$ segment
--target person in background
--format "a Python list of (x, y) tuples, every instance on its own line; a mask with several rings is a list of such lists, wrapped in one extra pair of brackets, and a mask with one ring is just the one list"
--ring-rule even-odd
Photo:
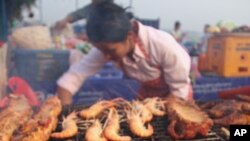
[(171, 35), (175, 38), (177, 42), (182, 43), (182, 38), (183, 40), (184, 35), (181, 30), (181, 23), (178, 21), (176, 21), (174, 25), (174, 29), (171, 31)]
[(73, 23), (79, 20), (84, 19), (88, 19), (89, 14), (90, 12), (93, 8), (93, 6), (99, 3), (104, 2), (109, 2), (113, 3), (113, 0), (91, 0), (93, 1), (89, 4), (71, 13), (61, 20), (57, 22), (56, 21), (55, 28), (59, 30), (60, 30), (64, 28), (65, 28), (68, 23)]
[(72, 103), (72, 97), (80, 88), (87, 78), (97, 73), (108, 61), (112, 61), (118, 65), (128, 77), (138, 80), (141, 84), (141, 88), (138, 93), (137, 98), (142, 99), (149, 97), (153, 97), (157, 96), (161, 97), (165, 97), (172, 94), (187, 100), (192, 100), (192, 89), (189, 76), (190, 70), (190, 58), (188, 54), (176, 41), (170, 34), (145, 25), (135, 20), (130, 20), (127, 14), (123, 8), (113, 3), (103, 2), (94, 6), (91, 13), (88, 18), (86, 27), (89, 40), (94, 46), (86, 56), (79, 62), (70, 67), (70, 69), (57, 81), (58, 87), (57, 94), (64, 106)]
[(220, 32), (220, 29), (216, 26), (212, 26), (208, 24), (205, 24), (203, 30), (203, 35), (201, 39), (201, 41), (202, 42), (198, 43), (199, 54), (198, 61), (198, 69), (200, 72), (204, 72), (209, 71), (209, 65), (207, 60), (208, 60), (207, 56), (208, 44), (208, 39), (214, 34), (212, 33), (216, 33)]
[(203, 36), (201, 40), (201, 44), (199, 45), (200, 47), (200, 52), (202, 53), (206, 53), (207, 51), (207, 44), (208, 40), (211, 35), (211, 33), (209, 33), (210, 24), (209, 26), (209, 24), (205, 24), (203, 31), (203, 33), (204, 31)]

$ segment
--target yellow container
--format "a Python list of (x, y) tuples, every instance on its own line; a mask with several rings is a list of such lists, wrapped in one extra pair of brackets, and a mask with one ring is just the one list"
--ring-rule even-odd
[(220, 34), (212, 36), (208, 41), (208, 50), (207, 54), (208, 58), (209, 70), (218, 74), (219, 75), (226, 77), (233, 77), (250, 76), (250, 34), (242, 33), (228, 33), (226, 34)]

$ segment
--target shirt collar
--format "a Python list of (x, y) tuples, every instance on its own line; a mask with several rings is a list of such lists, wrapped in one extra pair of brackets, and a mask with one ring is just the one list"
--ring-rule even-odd
[(135, 47), (133, 55), (133, 57), (137, 63), (140, 59), (144, 59), (145, 57), (144, 53), (142, 51), (138, 45), (137, 43), (135, 46)]
[(144, 32), (144, 28), (142, 24), (138, 21), (136, 21), (138, 25), (138, 36), (141, 41), (143, 46), (141, 47), (140, 47), (138, 43), (135, 44), (135, 48), (134, 50), (133, 57), (137, 63), (140, 59), (145, 59), (146, 57), (141, 48), (142, 48), (143, 47), (144, 49), (145, 45), (145, 41), (144, 43), (145, 39), (145, 34), (142, 32)]

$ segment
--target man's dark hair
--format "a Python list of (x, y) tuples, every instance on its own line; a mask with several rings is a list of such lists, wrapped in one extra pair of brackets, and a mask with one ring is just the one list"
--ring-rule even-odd
[(180, 28), (181, 23), (178, 21), (176, 21), (175, 24), (175, 28)]
[(125, 40), (129, 31), (131, 26), (130, 23), (129, 19), (124, 9), (121, 7), (113, 3), (107, 2), (103, 2), (94, 6), (90, 13), (89, 17), (87, 21), (87, 27), (86, 25), (87, 35), (88, 37), (91, 42), (120, 42)]
[(130, 20), (134, 18), (134, 14), (131, 12), (126, 12), (127, 15)]

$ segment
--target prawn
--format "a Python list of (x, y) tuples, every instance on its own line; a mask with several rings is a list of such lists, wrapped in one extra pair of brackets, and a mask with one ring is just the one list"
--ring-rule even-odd
[(140, 114), (132, 109), (132, 110), (128, 111), (130, 110), (125, 110), (126, 114), (127, 114), (127, 116), (129, 127), (132, 133), (140, 137), (149, 137), (153, 135), (154, 131), (153, 127), (151, 126), (153, 125), (148, 124), (147, 129), (144, 125), (144, 121), (141, 119)]
[(155, 98), (148, 98), (143, 101), (144, 105), (148, 108), (151, 113), (156, 116), (164, 116), (166, 114), (164, 110), (165, 110), (164, 102), (159, 99), (158, 97), (153, 97)]
[(132, 140), (130, 136), (121, 136), (118, 134), (120, 127), (119, 121), (120, 119), (119, 115), (116, 109), (115, 108), (111, 108), (108, 115), (106, 128), (104, 129), (103, 133), (105, 137), (109, 140), (114, 141), (130, 141)]
[(56, 138), (62, 139), (63, 138), (68, 138), (73, 136), (77, 134), (78, 130), (78, 128), (76, 122), (76, 112), (73, 112), (70, 114), (65, 118), (65, 116), (62, 123), (63, 130), (60, 132), (56, 132), (51, 134), (51, 137)]
[(150, 110), (139, 101), (133, 101), (132, 104), (132, 109), (136, 110), (139, 114), (140, 112), (139, 116), (140, 115), (143, 122), (146, 123), (144, 122), (149, 122), (153, 119), (153, 115)]
[(92, 126), (88, 128), (85, 135), (85, 140), (88, 141), (107, 141), (107, 140), (106, 138), (102, 136), (102, 126), (99, 120), (95, 120), (95, 122), (91, 125)]
[(95, 118), (99, 115), (105, 110), (116, 105), (117, 102), (122, 101), (124, 100), (120, 98), (116, 98), (116, 99), (110, 101), (106, 100), (99, 101), (93, 105), (86, 109), (81, 110), (80, 113), (79, 113), (81, 117), (87, 119), (91, 119)]

